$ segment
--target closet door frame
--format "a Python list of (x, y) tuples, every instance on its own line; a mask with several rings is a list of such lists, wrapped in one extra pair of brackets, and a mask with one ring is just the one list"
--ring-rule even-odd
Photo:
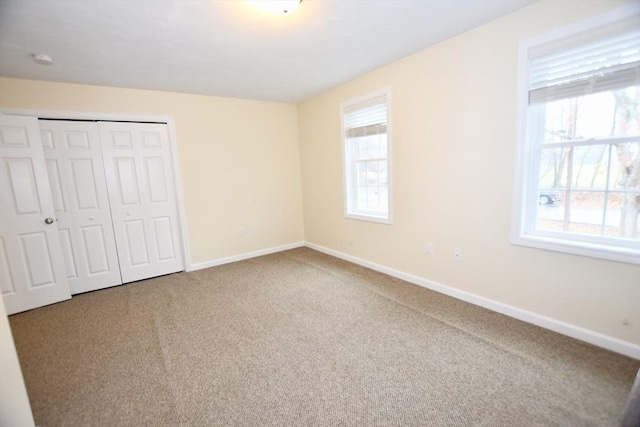
[(72, 120), (114, 121), (148, 123), (159, 123), (166, 124), (169, 138), (170, 153), (173, 172), (172, 176), (175, 189), (176, 200), (178, 213), (178, 221), (182, 250), (182, 258), (185, 271), (192, 271), (186, 223), (186, 217), (184, 209), (184, 199), (178, 161), (177, 148), (174, 120), (172, 116), (158, 115), (148, 115), (117, 113), (101, 113), (47, 110), (27, 109), (0, 108), (0, 112), (13, 115), (34, 117), (37, 119), (49, 119)]

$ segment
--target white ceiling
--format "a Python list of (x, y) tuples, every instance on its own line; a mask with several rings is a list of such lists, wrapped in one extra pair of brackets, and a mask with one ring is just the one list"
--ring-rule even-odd
[[(534, 0), (303, 0), (296, 14), (286, 16), (270, 15), (259, 12), (248, 0), (196, 1), (144, 0), (0, 0), (0, 75), (7, 77), (156, 90), (295, 103), (384, 65), (530, 4)], [(56, 62), (51, 66), (36, 65), (30, 56), (36, 53), (49, 54)]]

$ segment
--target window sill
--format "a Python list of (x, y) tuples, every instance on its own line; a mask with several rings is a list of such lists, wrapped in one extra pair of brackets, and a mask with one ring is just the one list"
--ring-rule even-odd
[(392, 222), (390, 218), (373, 215), (362, 214), (350, 213), (345, 213), (345, 218), (350, 219), (365, 221), (386, 224), (390, 225)]
[(512, 236), (511, 243), (516, 245), (530, 247), (583, 256), (638, 265), (640, 264), (640, 247), (635, 249), (616, 247), (591, 243), (580, 242), (563, 239), (531, 235)]

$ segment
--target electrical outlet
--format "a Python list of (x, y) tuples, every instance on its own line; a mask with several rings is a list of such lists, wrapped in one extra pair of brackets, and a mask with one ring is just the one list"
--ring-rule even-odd
[(462, 249), (458, 248), (455, 248), (454, 251), (454, 259), (457, 261), (461, 261), (462, 259)]
[(242, 227), (241, 226), (238, 230), (238, 234), (240, 237), (244, 237), (246, 233), (244, 228)]
[(426, 246), (426, 251), (427, 255), (433, 255), (435, 251), (434, 243), (428, 242)]

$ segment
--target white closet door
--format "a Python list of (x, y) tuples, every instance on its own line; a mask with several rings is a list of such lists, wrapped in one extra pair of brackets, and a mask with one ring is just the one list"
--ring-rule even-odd
[(113, 221), (122, 277), (125, 283), (184, 270), (179, 227), (177, 205), (167, 127), (165, 124), (155, 124), (99, 122), (99, 127)]
[(10, 116), (0, 114), (0, 285), (7, 311), (11, 314), (69, 299), (71, 295), (65, 271), (64, 262), (60, 249), (61, 245), (55, 222), (55, 215), (39, 131), (37, 118)]
[(91, 122), (39, 120), (40, 128), (58, 226), (67, 275), (72, 294), (76, 294), (122, 284), (113, 229), (97, 123)]

